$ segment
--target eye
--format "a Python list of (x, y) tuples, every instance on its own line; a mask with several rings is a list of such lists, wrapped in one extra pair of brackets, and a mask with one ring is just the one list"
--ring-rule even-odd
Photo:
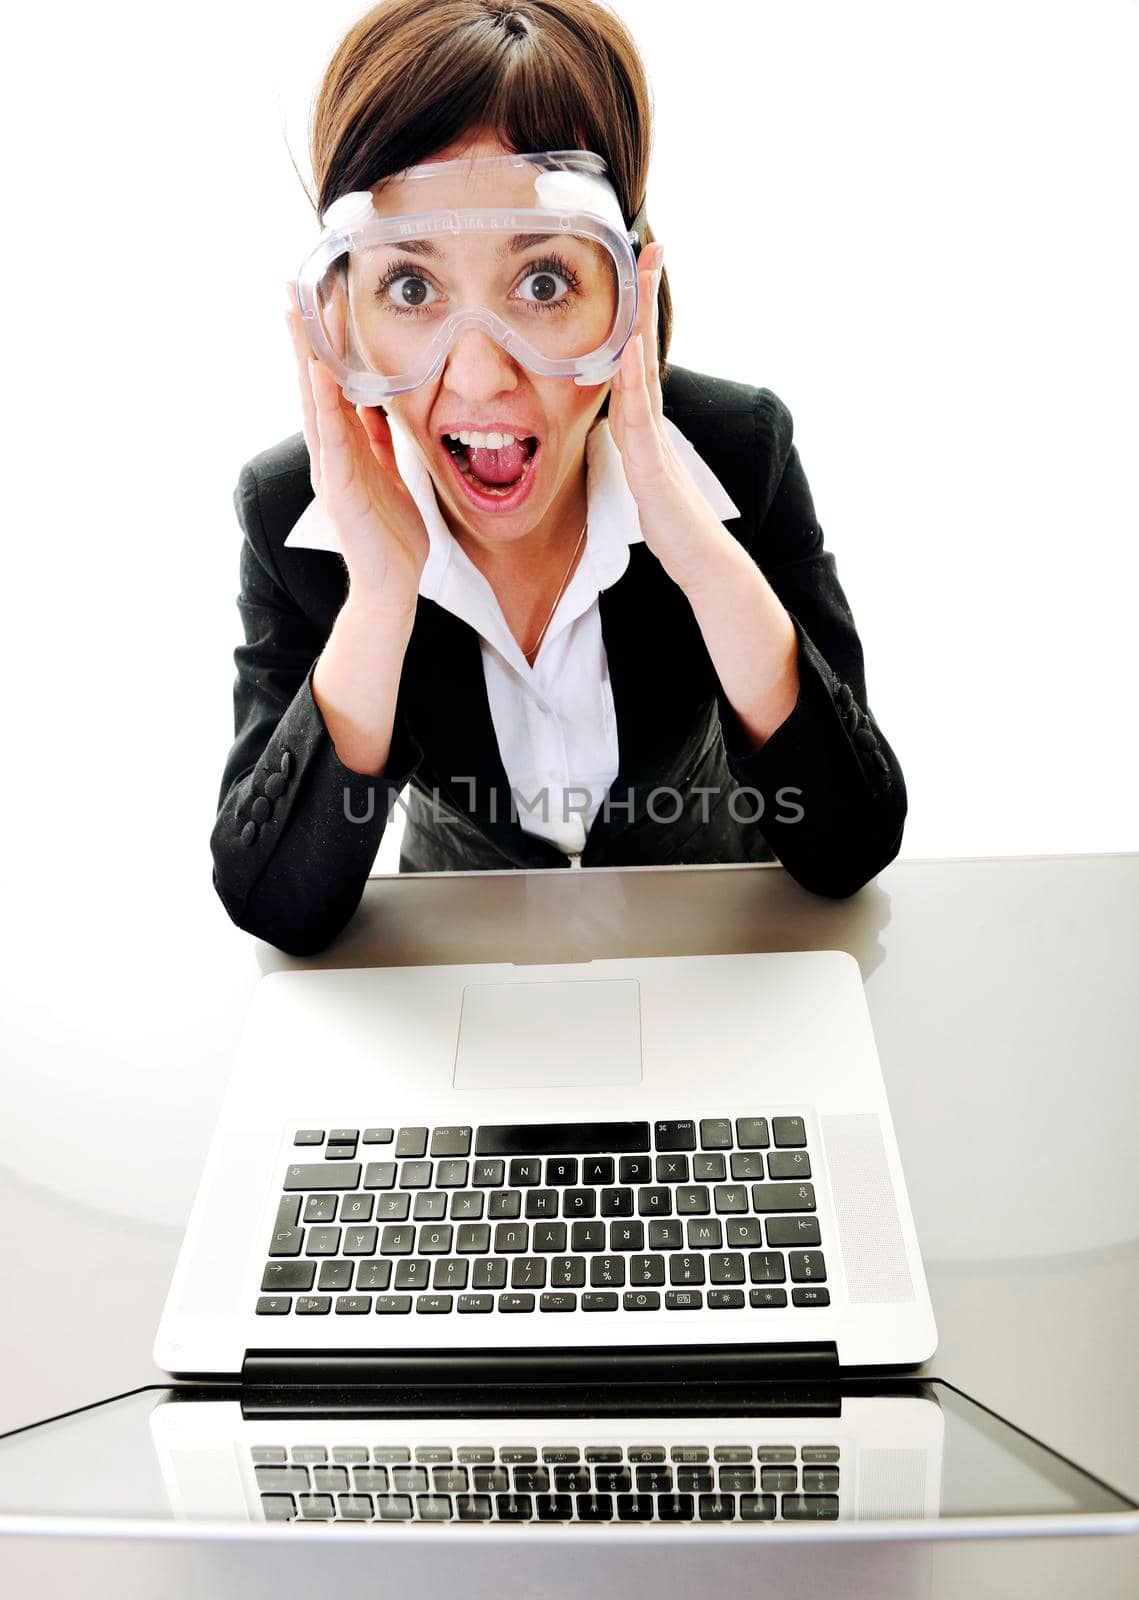
[(391, 309), (399, 313), (414, 312), (429, 306), (437, 296), (435, 290), (419, 272), (399, 265), (391, 267), (376, 289), (376, 296)]
[[(530, 285), (531, 293), (522, 293), (522, 298), (530, 300), (534, 303), (547, 304), (564, 297), (569, 291), (568, 285), (559, 273), (544, 268), (539, 270), (531, 270), (523, 281), (523, 291)], [(564, 286), (563, 293), (558, 293), (559, 279)]]
[(524, 290), (529, 286), (531, 292), (521, 294), (522, 300), (541, 309), (547, 308), (563, 310), (568, 309), (569, 298), (578, 292), (579, 278), (563, 260), (556, 256), (532, 263), (526, 270), (520, 289)]

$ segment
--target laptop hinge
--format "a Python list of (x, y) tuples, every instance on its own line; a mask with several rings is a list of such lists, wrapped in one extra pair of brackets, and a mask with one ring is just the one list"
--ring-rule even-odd
[(465, 1409), (517, 1411), (522, 1402), (543, 1412), (640, 1407), (675, 1410), (679, 1400), (698, 1411), (714, 1410), (725, 1405), (795, 1410), (814, 1392), (817, 1404), (838, 1406), (828, 1387), (841, 1376), (834, 1342), (774, 1345), (572, 1348), (531, 1351), (293, 1351), (249, 1350), (242, 1367), (242, 1406), (246, 1415), (277, 1414), (461, 1411)]

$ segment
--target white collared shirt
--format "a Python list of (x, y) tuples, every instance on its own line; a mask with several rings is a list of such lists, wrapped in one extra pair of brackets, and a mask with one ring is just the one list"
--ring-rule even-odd
[[(532, 668), (510, 631), (492, 586), (451, 534), (441, 514), (431, 476), (412, 437), (393, 414), (388, 414), (399, 471), (422, 515), (429, 537), (429, 553), (419, 582), (419, 593), (468, 623), (479, 635), (490, 712), (521, 828), (548, 840), (579, 865), (588, 830), (618, 770), (618, 737), (601, 625), (599, 595), (618, 581), (628, 566), (630, 545), (643, 541), (637, 510), (607, 418), (598, 419), (586, 437), (587, 533), (581, 557), (550, 621)], [(739, 510), (685, 435), (666, 417), (663, 424), (695, 485), (722, 521), (740, 516)], [(338, 537), (314, 499), (285, 540), (287, 546), (339, 551)]]

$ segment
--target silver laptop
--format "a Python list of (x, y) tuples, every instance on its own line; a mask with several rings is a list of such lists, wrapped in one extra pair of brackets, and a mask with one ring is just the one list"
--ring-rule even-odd
[(554, 1374), (826, 1378), (843, 1368), (917, 1365), (933, 1354), (937, 1334), (857, 962), (841, 951), (598, 960), (554, 965), (483, 964), (273, 972), (258, 983), (154, 1346), (156, 1363), (177, 1376), (238, 1376), (247, 1383), (531, 1380)]

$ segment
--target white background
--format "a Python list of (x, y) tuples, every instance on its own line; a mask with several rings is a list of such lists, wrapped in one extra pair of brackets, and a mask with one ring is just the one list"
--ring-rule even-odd
[[(1125, 0), (974, 0), (956, 4), (618, 0), (649, 67), (658, 117), (649, 214), (666, 250), (676, 314), (672, 359), (683, 366), (773, 388), (792, 409), (802, 461), (865, 646), (871, 707), (904, 766), (910, 797), (905, 856), (1136, 849), (1132, 623), (1136, 590), (1139, 246), (1135, 206), (1139, 11)], [(5, 716), (5, 1161), (40, 1176), (46, 1138), (70, 1191), (120, 1212), (139, 1206), (131, 1170), (93, 1153), (85, 1132), (97, 1115), (125, 1140), (156, 1135), (154, 1074), (161, 1072), (162, 1132), (179, 1131), (187, 1157), (172, 1160), (165, 1217), (185, 1217), (217, 1082), (210, 1041), (231, 1033), (248, 992), (251, 940), (230, 926), (211, 886), (208, 841), (229, 740), (239, 534), (230, 498), (242, 462), (300, 426), (291, 354), (281, 314), (287, 280), (314, 236), (314, 221), (289, 155), (304, 169), (308, 109), (327, 56), (362, 6), (337, 0), (205, 0), (189, 9), (112, 1), (22, 8), (5, 26), (0, 105), (4, 168), (6, 413)]]

